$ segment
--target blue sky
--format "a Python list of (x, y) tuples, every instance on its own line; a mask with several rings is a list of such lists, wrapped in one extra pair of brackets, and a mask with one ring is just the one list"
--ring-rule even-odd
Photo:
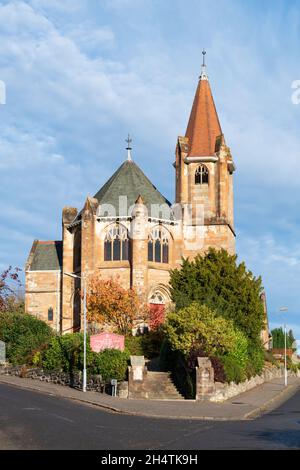
[(174, 152), (177, 135), (184, 135), (200, 68), (202, 47), (207, 49), (208, 72), (223, 130), (236, 162), (235, 185), (235, 217), (238, 255), (256, 275), (261, 274), (266, 289), (271, 326), (282, 324), (279, 306), (288, 306), (287, 322), (300, 339), (299, 291), (300, 271), (299, 207), (300, 199), (299, 142), (300, 106), (292, 103), (292, 82), (300, 79), (300, 1), (276, 0), (252, 1), (230, 0), (17, 0), (0, 2), (0, 80), (5, 81), (7, 90), (6, 105), (0, 106), (0, 194), (1, 200), (0, 269), (10, 264), (23, 267), (33, 239), (61, 239), (61, 211), (64, 204), (81, 208), (87, 195), (93, 195), (125, 158), (125, 139), (129, 131), (134, 138), (133, 155), (135, 160), (165, 196), (174, 200)]

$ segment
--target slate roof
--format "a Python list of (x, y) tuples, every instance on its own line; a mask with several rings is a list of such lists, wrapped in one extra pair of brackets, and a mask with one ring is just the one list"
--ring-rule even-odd
[(110, 204), (114, 206), (118, 216), (119, 200), (119, 196), (127, 196), (127, 208), (134, 204), (139, 196), (141, 196), (148, 210), (148, 213), (150, 217), (151, 204), (167, 204), (170, 208), (171, 204), (157, 189), (145, 175), (135, 162), (128, 160), (126, 160), (117, 170), (98, 192), (94, 196), (100, 204)]
[(35, 249), (33, 245), (32, 257), (29, 268), (30, 271), (51, 270), (61, 270), (62, 264), (62, 241), (35, 241)]

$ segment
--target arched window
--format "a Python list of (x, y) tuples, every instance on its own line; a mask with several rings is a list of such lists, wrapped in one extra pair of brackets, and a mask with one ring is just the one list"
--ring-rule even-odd
[(148, 261), (152, 261), (160, 263), (169, 263), (169, 241), (168, 232), (159, 226), (154, 228), (149, 236), (148, 241)]
[(127, 229), (119, 224), (116, 224), (110, 228), (105, 237), (104, 244), (104, 260), (108, 261), (129, 260), (129, 242)]
[(197, 169), (195, 173), (195, 184), (208, 184), (209, 182), (209, 173), (208, 169), (205, 165), (201, 164)]
[(163, 295), (159, 292), (154, 292), (150, 298), (149, 303), (152, 304), (165, 304), (165, 301)]
[(53, 321), (53, 309), (54, 308), (50, 307), (48, 309), (48, 321), (51, 322)]

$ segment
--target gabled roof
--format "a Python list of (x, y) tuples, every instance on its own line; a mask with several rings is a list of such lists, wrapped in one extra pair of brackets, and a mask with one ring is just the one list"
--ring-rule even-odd
[(141, 196), (148, 210), (149, 217), (151, 214), (151, 204), (156, 204), (160, 205), (165, 204), (171, 206), (170, 202), (163, 196), (145, 175), (135, 162), (128, 160), (126, 160), (96, 194), (94, 197), (98, 200), (99, 204), (111, 204), (116, 210), (116, 215), (121, 215), (118, 213), (119, 205), (119, 196), (127, 196), (127, 209), (131, 206), (135, 204), (139, 196)]
[(187, 128), (186, 135), (189, 139), (189, 156), (211, 156), (215, 154), (216, 138), (222, 134), (221, 128), (217, 112), (213, 98), (210, 86), (206, 73), (202, 73), (198, 84), (191, 112)]
[(28, 264), (28, 271), (61, 270), (62, 264), (62, 241), (41, 241), (35, 240), (29, 257)]

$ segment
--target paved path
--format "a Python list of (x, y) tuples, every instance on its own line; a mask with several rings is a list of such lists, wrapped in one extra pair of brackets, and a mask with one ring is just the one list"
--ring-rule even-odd
[(158, 419), (108, 412), (99, 408), (56, 396), (5, 384), (1, 382), (0, 387), (0, 449), (58, 449), (135, 450), (151, 450), (236, 449), (300, 449), (300, 391), (296, 393), (280, 407), (268, 414), (254, 420), (234, 421), (207, 421)]
[(94, 392), (83, 392), (66, 387), (47, 383), (36, 380), (19, 378), (19, 377), (0, 375), (0, 385), (4, 383), (45, 393), (56, 396), (75, 400), (104, 408), (111, 411), (120, 412), (124, 414), (174, 419), (229, 420), (239, 420), (253, 418), (258, 416), (263, 412), (269, 410), (278, 405), (294, 393), (300, 386), (300, 378), (289, 378), (289, 385), (286, 389), (283, 384), (283, 379), (278, 379), (268, 382), (229, 400), (221, 404), (205, 402), (197, 402), (193, 400), (160, 401), (140, 400), (132, 400), (122, 399)]

